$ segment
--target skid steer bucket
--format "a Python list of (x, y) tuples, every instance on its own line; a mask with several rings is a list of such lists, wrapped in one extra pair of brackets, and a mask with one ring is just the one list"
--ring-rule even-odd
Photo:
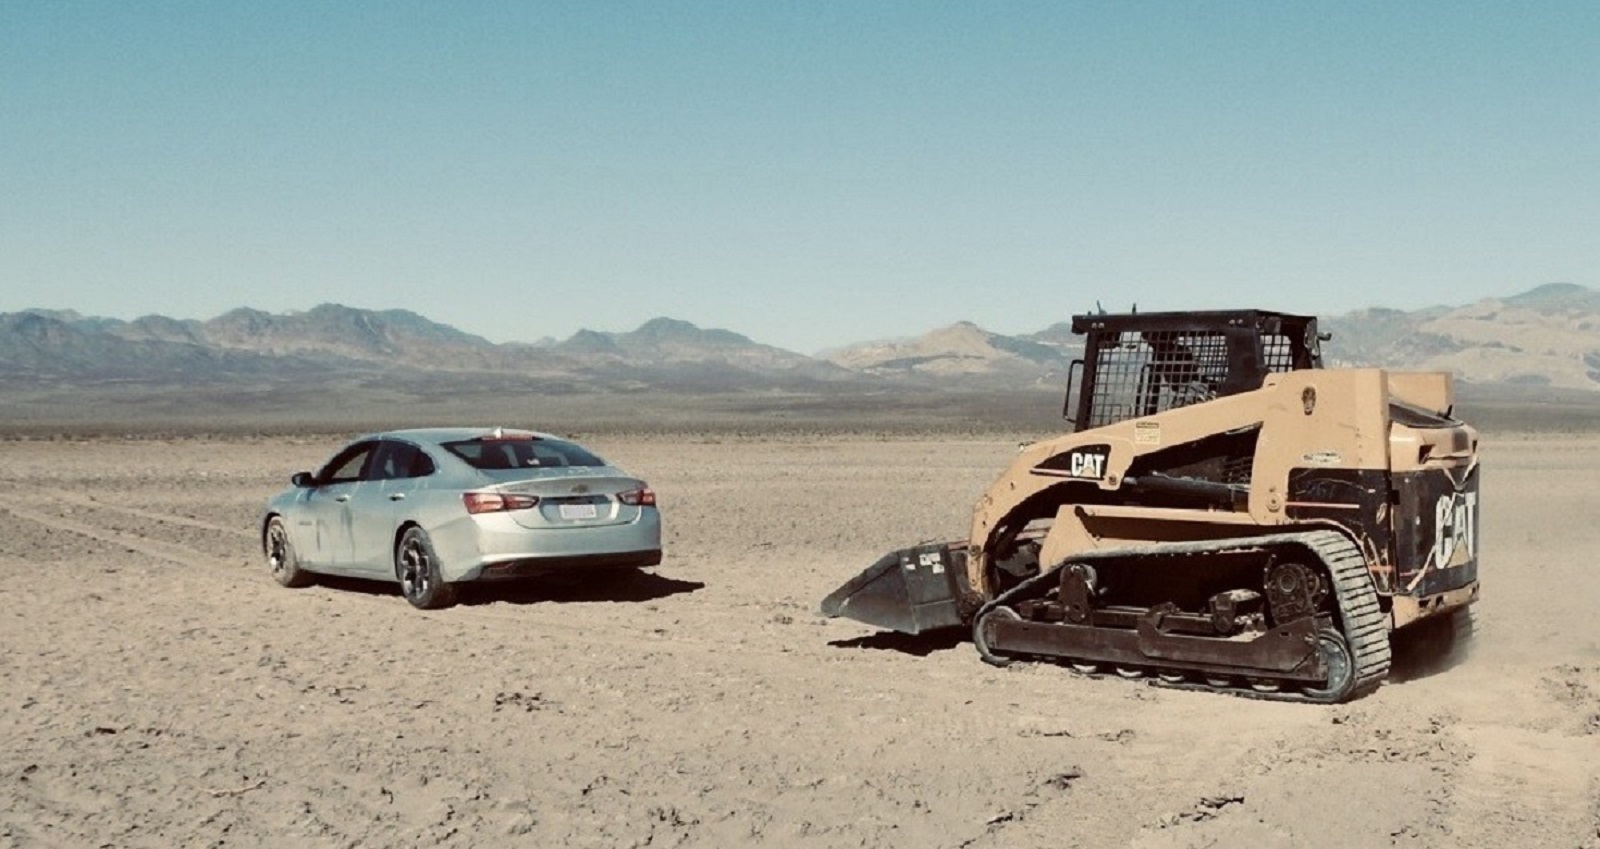
[(879, 627), (910, 634), (963, 624), (957, 603), (959, 592), (958, 582), (966, 567), (966, 542), (926, 544), (889, 553), (824, 599), (820, 610), (827, 617), (845, 617)]

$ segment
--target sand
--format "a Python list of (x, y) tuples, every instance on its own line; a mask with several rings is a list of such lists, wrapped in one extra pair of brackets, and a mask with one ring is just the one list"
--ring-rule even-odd
[(819, 599), (890, 548), (965, 534), (968, 508), (1016, 447), (1002, 440), (608, 437), (590, 444), (657, 488), (667, 529), (665, 563), (630, 580), (547, 582), (475, 593), (449, 611), (416, 612), (388, 587), (347, 582), (289, 591), (270, 580), (256, 541), (259, 505), (297, 470), (318, 465), (338, 444), (323, 437), (0, 442), (0, 846), (394, 846), (1417, 847), (1600, 846), (1600, 627), (1594, 562), (1600, 554), (1600, 437), (1489, 437), (1483, 451), (1482, 584), (1478, 634), (1469, 655), (1431, 666), (1402, 650), (1394, 678), (1367, 699), (1332, 707), (1268, 703), (1077, 676), (1051, 664), (990, 668), (959, 638), (899, 638), (815, 613)]

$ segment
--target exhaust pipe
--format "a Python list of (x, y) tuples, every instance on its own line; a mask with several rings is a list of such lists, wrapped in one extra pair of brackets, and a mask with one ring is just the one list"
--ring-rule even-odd
[(964, 625), (958, 602), (965, 579), (968, 546), (964, 540), (922, 545), (889, 553), (825, 598), (821, 604), (821, 613), (828, 617), (845, 617), (871, 625), (913, 635), (936, 629)]

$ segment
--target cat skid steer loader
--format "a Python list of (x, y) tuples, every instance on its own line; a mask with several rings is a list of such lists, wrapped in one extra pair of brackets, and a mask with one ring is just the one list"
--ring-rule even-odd
[(1072, 363), (1065, 412), (1074, 432), (1025, 446), (974, 507), (970, 539), (893, 551), (822, 601), (823, 612), (910, 634), (953, 626), (969, 627), (981, 657), (1000, 666), (1017, 659), (1049, 659), (1084, 673), (1151, 678), (1155, 683), (1274, 699), (1334, 704), (1378, 688), (1390, 669), (1390, 633), (1431, 623), (1454, 632), (1478, 597), (1478, 435), (1454, 417), (1450, 374), (1323, 368), (1315, 318), (1256, 310), (1075, 316), (1072, 329), (1085, 337), (1084, 358)]

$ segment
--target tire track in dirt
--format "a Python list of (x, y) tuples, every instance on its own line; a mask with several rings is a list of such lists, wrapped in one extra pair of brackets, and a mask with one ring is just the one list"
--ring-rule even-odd
[[(1541, 668), (1495, 654), (1496, 643), (1481, 640), (1488, 628), (1477, 627), (1471, 652), (1422, 675), (1403, 679), (1392, 689), (1378, 694), (1392, 705), (1380, 726), (1367, 730), (1385, 744), (1385, 757), (1398, 760), (1429, 753), (1421, 743), (1440, 741), (1434, 753), (1448, 758), (1416, 758), (1431, 765), (1438, 777), (1427, 784), (1428, 815), (1407, 833), (1412, 838), (1429, 832), (1473, 834), (1481, 846), (1527, 845), (1524, 836), (1537, 830), (1548, 840), (1537, 845), (1600, 846), (1600, 834), (1590, 816), (1590, 790), (1597, 785), (1595, 764), (1600, 762), (1600, 670), (1590, 664), (1563, 664)], [(1361, 702), (1350, 711), (1363, 714)]]
[[(819, 666), (808, 662), (835, 652), (823, 647), (829, 634), (821, 628), (771, 631), (770, 612), (743, 605), (730, 609), (702, 602), (692, 612), (653, 602), (600, 605), (609, 611), (603, 623), (569, 621), (560, 610), (562, 603), (540, 604), (546, 615), (505, 603), (433, 613), (413, 611), (396, 597), (338, 590), (323, 595), (314, 606), (347, 617), (356, 612), (357, 628), (380, 621), (422, 618), (461, 634), (482, 628), (514, 643), (516, 634), (540, 637), (544, 650), (585, 659), (602, 670), (600, 678), (622, 674), (650, 677), (650, 669), (667, 657), (669, 663), (696, 669), (688, 678), (702, 682), (692, 695), (674, 697), (655, 707), (660, 710), (699, 710), (699, 700), (734, 701), (760, 713), (785, 700), (773, 681), (812, 680), (814, 690), (828, 689), (840, 667), (828, 662)], [(92, 518), (58, 516), (50, 503), (24, 506), (0, 496), (0, 509), (20, 520), (136, 552), (180, 568), (163, 578), (193, 585), (208, 584), (239, 592), (248, 578), (253, 587), (246, 596), (258, 600), (268, 594), (296, 595), (272, 586), (264, 573), (231, 568), (226, 559), (188, 546), (94, 523)], [(897, 656), (875, 652), (837, 652), (836, 660), (879, 668), (899, 665)], [(679, 636), (679, 618), (705, 628), (703, 606), (722, 610), (711, 630), (724, 636)], [(919, 797), (920, 791), (891, 774), (879, 792), (892, 801)], [(291, 674), (282, 681), (304, 689), (314, 684), (325, 690), (329, 671), (319, 668), (315, 673)], [(907, 702), (921, 704), (930, 691), (942, 688), (935, 678), (912, 683)], [(362, 800), (334, 794), (339, 807), (367, 812)], [(539, 667), (507, 665), (510, 680), (529, 677), (528, 671)], [(860, 699), (878, 699), (879, 684), (858, 687)], [(623, 747), (640, 744), (634, 735), (624, 735), (609, 742)], [(582, 681), (555, 685), (580, 691), (596, 685)], [(259, 623), (247, 617), (230, 623), (250, 629)], [(709, 775), (706, 767), (691, 758), (688, 769)], [(127, 513), (95, 502), (93, 509), (113, 514)], [(359, 812), (341, 816), (357, 822), (371, 818)], [(818, 746), (832, 742), (832, 736), (818, 736)], [(119, 805), (143, 805), (127, 797)], [(594, 591), (584, 591), (585, 600), (596, 600)], [(435, 636), (448, 641), (448, 633), (442, 628)], [(682, 827), (688, 833), (698, 820)], [(50, 819), (68, 815), (58, 811)]]
[(64, 531), (112, 545), (119, 545), (131, 550), (169, 563), (201, 569), (209, 570), (219, 565), (217, 558), (186, 547), (149, 538), (106, 530), (19, 506), (9, 499), (0, 498), (0, 509), (18, 518), (56, 530)]
[(112, 511), (161, 523), (174, 524), (228, 535), (253, 541), (258, 538), (257, 533), (238, 528), (219, 525), (188, 517), (108, 503), (90, 496), (84, 496), (58, 491), (47, 494), (51, 500), (97, 509)]
[[(795, 622), (764, 605), (718, 603), (676, 595), (656, 601), (604, 603), (605, 592), (581, 589), (582, 607), (599, 611), (605, 621), (568, 614), (561, 590), (528, 608), (516, 600), (435, 612), (415, 611), (395, 596), (342, 589), (312, 589), (311, 605), (287, 602), (336, 616), (354, 614), (366, 628), (421, 617), (442, 641), (479, 632), (497, 634), (500, 641), (537, 643), (559, 654), (585, 658), (617, 672), (648, 676), (651, 668), (664, 664), (697, 670), (690, 678), (703, 681), (702, 688), (731, 687), (727, 692), (717, 691), (716, 699), (735, 699), (765, 711), (783, 689), (777, 682), (809, 681), (805, 689), (828, 692), (839, 680), (903, 678), (908, 663), (924, 665), (929, 661), (895, 652), (842, 649), (828, 644), (840, 636), (835, 629)], [(226, 555), (205, 554), (186, 545), (50, 514), (50, 505), (29, 509), (0, 496), (0, 508), (22, 519), (145, 554), (180, 567), (182, 583), (215, 585), (223, 595), (263, 601), (269, 594), (291, 599), (297, 594), (274, 586), (257, 560), (260, 571), (241, 569)], [(917, 675), (889, 689), (919, 703), (938, 700), (951, 676), (948, 657), (944, 674)], [(856, 686), (858, 699), (880, 699), (880, 685)], [(659, 707), (664, 710), (694, 710), (694, 697), (682, 703), (670, 700)], [(316, 679), (295, 675), (287, 682), (299, 686)], [(93, 507), (116, 515), (123, 512), (97, 503)], [(746, 690), (726, 682), (745, 681)], [(169, 532), (182, 538), (182, 530), (169, 527)]]
[(1448, 786), (1452, 803), (1449, 821), (1455, 830), (1474, 829), (1481, 838), (1498, 838), (1501, 845), (1514, 845), (1533, 828), (1539, 828), (1562, 845), (1583, 845), (1583, 838), (1596, 839), (1590, 805), (1594, 779), (1592, 770), (1600, 751), (1594, 740), (1499, 726), (1466, 726), (1456, 735), (1466, 742), (1467, 754), (1452, 772)]
[[(506, 606), (514, 603), (492, 603), (481, 607), (462, 606), (443, 613), (405, 610), (405, 614), (435, 617), (453, 621), (461, 625), (506, 625), (587, 636), (574, 642), (601, 645), (623, 636), (653, 650), (708, 653), (726, 651), (730, 645), (725, 641), (701, 637), (666, 636), (660, 628), (644, 624), (632, 626), (613, 624), (611, 628), (622, 627), (624, 631), (608, 630), (604, 639), (595, 639), (595, 629), (571, 623), (533, 618)], [(215, 577), (218, 567), (227, 566), (222, 558), (179, 544), (106, 529), (19, 506), (12, 500), (0, 496), (0, 509), (18, 518), (52, 529), (68, 532), (140, 553), (168, 563), (197, 569)], [(336, 590), (345, 604), (393, 604), (391, 596)], [(744, 642), (737, 646), (739, 654), (755, 653), (769, 659), (791, 655), (791, 649), (779, 646), (759, 646)], [(84, 506), (148, 518), (149, 512), (112, 506), (91, 499), (61, 498)], [(209, 530), (216, 529), (204, 523), (186, 523)], [(558, 594), (549, 600), (555, 604), (562, 604)]]
[[(797, 650), (827, 664), (876, 664), (891, 659), (882, 652), (854, 650), (832, 645), (840, 636), (823, 628), (798, 627), (794, 639), (754, 633), (732, 620), (751, 619), (752, 624), (776, 623), (780, 618), (789, 626), (796, 617), (773, 611), (784, 606), (743, 600), (729, 602), (675, 598), (671, 609), (672, 627), (687, 616), (702, 630), (718, 630), (719, 623), (738, 636), (732, 640), (670, 634), (657, 623), (626, 621), (609, 623), (601, 636), (590, 626), (528, 615), (527, 602), (492, 601), (482, 605), (463, 605), (445, 612), (402, 610), (401, 615), (437, 618), (460, 627), (488, 626), (526, 629), (545, 634), (560, 633), (571, 648), (606, 647), (619, 638), (628, 640), (642, 652), (665, 652), (679, 657), (719, 655), (719, 663), (760, 669), (773, 662), (790, 662), (796, 657), (797, 641), (810, 645)], [(184, 545), (98, 527), (22, 508), (0, 495), (0, 508), (24, 519), (143, 553), (171, 563), (198, 568), (215, 580), (221, 558)], [(359, 605), (368, 612), (396, 603), (395, 596), (339, 588), (341, 582), (360, 580), (333, 578), (334, 586), (322, 588), (337, 594), (341, 604)], [(149, 511), (107, 504), (93, 498), (52, 493), (52, 500), (145, 519), (166, 520), (171, 517)], [(253, 539), (251, 534), (197, 520), (179, 519), (172, 524), (228, 533), (238, 538)], [(572, 604), (558, 589), (532, 606)], [(583, 603), (604, 603), (604, 593), (582, 592)], [(226, 583), (236, 583), (239, 572), (232, 568)], [(643, 602), (658, 610), (660, 602)]]
[[(250, 530), (108, 502), (89, 495), (52, 491), (45, 496), (53, 502), (161, 524), (177, 529), (188, 528), (251, 542), (249, 546), (232, 555), (202, 551), (180, 542), (170, 542), (151, 536), (61, 519), (61, 528), (74, 530), (106, 543), (140, 550), (142, 546), (172, 562), (204, 563), (211, 572), (229, 556), (256, 557), (259, 538)], [(724, 625), (730, 633), (746, 635), (767, 626), (801, 624), (819, 615), (812, 606), (793, 599), (754, 598), (741, 594), (728, 598), (678, 593), (669, 602), (643, 602), (671, 612), (671, 626), (693, 619), (702, 630)], [(474, 588), (490, 594), (501, 590), (513, 599), (509, 604), (498, 603), (464, 606), (448, 615), (458, 621), (492, 621), (527, 626), (530, 617), (516, 608), (529, 604), (527, 590), (511, 583), (492, 589), (483, 584)], [(734, 648), (745, 652), (753, 648), (752, 640), (738, 639), (734, 645), (714, 639), (665, 637), (660, 629), (641, 624), (626, 628), (634, 638), (657, 647), (665, 643), (708, 646), (715, 650)], [(540, 597), (531, 604), (602, 603), (608, 601), (604, 592), (591, 589), (572, 591), (555, 586), (548, 592), (533, 590)], [(793, 653), (792, 640), (780, 639), (763, 647), (765, 656)], [(565, 631), (587, 631), (564, 622), (543, 621), (539, 627)], [(840, 639), (837, 634), (823, 632), (807, 638), (821, 645)], [(678, 566), (697, 572), (691, 564), (706, 567), (692, 556), (675, 558)], [(644, 574), (677, 580), (657, 569)], [(623, 592), (615, 601), (636, 601)], [(349, 593), (352, 601), (366, 594)], [(42, 513), (29, 517), (38, 522)], [(383, 601), (389, 597), (381, 596), (370, 600)], [(8, 500), (0, 494), (0, 506)], [(332, 579), (335, 588), (342, 579)]]
[[(258, 533), (195, 519), (109, 503), (92, 497), (52, 491), (47, 497), (52, 501), (136, 518), (223, 534), (253, 543), (250, 554), (256, 554), (254, 544), (259, 544)], [(673, 603), (685, 613), (722, 613), (727, 615), (748, 616), (747, 608), (755, 608), (758, 614), (778, 618), (795, 619), (815, 615), (814, 608), (774, 600), (754, 601), (743, 599), (728, 601), (713, 601), (691, 598), (680, 598)], [(97, 539), (115, 544), (130, 544), (125, 533), (99, 528)], [(135, 539), (148, 539), (161, 545), (169, 545), (202, 558), (208, 554), (179, 543), (170, 543), (141, 535)], [(551, 591), (548, 601), (560, 603), (575, 595), (559, 589)], [(583, 601), (604, 601), (603, 593), (589, 592), (583, 595)], [(515, 584), (502, 584), (512, 596), (518, 594)], [(658, 569), (646, 574), (668, 577)], [(7, 500), (0, 496), (0, 505)]]

